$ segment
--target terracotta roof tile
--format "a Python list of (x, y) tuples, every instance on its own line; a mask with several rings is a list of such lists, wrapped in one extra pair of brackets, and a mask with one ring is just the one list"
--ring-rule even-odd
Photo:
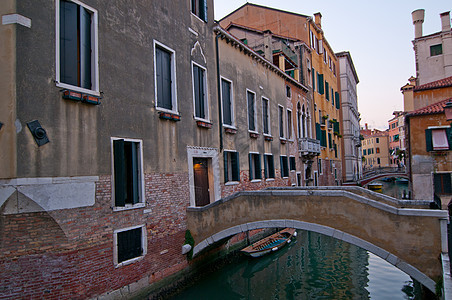
[(443, 79), (428, 83), (418, 86), (417, 85), (414, 89), (414, 91), (419, 91), (423, 90), (434, 89), (439, 88), (452, 86), (452, 76)]
[(424, 115), (435, 114), (443, 113), (444, 112), (444, 108), (449, 101), (452, 101), (452, 98), (449, 98), (436, 103), (435, 103), (408, 113), (407, 117), (408, 116)]

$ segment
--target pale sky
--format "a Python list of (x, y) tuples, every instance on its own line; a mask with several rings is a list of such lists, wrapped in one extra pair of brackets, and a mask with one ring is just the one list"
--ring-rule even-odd
[[(357, 87), (358, 91), (358, 108), (361, 115), (361, 126), (368, 122), (369, 128), (388, 129), (388, 120), (393, 117), (392, 113), (396, 110), (403, 110), (403, 96), (400, 91), (401, 87), (407, 83), (410, 76), (415, 76), (415, 66), (413, 45), (414, 29), (412, 22), (411, 11), (418, 9), (425, 9), (425, 17), (423, 27), (423, 34), (425, 35), (441, 31), (440, 13), (452, 10), (452, 0), (382, 0), (378, 1), (356, 0), (346, 0), (342, 1), (332, 0), (315, 1), (291, 0), (282, 1), (272, 0), (254, 0), (249, 3), (257, 4), (310, 16), (317, 12), (322, 12), (322, 28), (329, 43), (335, 52), (349, 51), (351, 55), (360, 81)], [(215, 19), (219, 20), (249, 1), (241, 0), (214, 0), (215, 8)]]

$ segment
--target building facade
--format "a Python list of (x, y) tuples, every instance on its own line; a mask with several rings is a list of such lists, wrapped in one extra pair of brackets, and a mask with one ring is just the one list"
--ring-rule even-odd
[(320, 143), (321, 150), (314, 164), (314, 185), (334, 185), (342, 183), (342, 145), (342, 125), (340, 124), (341, 116), (340, 84), (338, 76), (338, 59), (326, 39), (321, 26), (321, 14), (317, 13), (314, 18), (303, 15), (258, 5), (247, 3), (220, 20), (220, 25), (226, 28), (232, 24), (236, 26), (247, 27), (265, 32), (267, 31), (280, 36), (286, 36), (303, 42), (310, 47), (311, 53), (310, 60), (306, 62), (307, 75), (304, 79), (311, 91), (311, 97), (313, 101), (313, 116), (312, 120), (315, 124), (315, 137)]
[(403, 113), (399, 111), (393, 112), (394, 117), (388, 121), (389, 128), (388, 132), (389, 144), (390, 166), (395, 167), (401, 166), (402, 160), (401, 154), (400, 135), (401, 137), (400, 129), (401, 127), (399, 123), (399, 116)]
[(376, 129), (370, 130), (366, 126), (366, 129), (360, 131), (363, 136), (362, 147), (362, 154), (363, 170), (383, 167), (390, 167), (389, 148), (389, 136), (387, 131), (381, 131)]
[[(297, 108), (309, 103), (305, 96), (309, 89), (213, 23), (213, 1), (148, 1), (134, 2), (85, 0), (24, 1), (6, 0), (0, 7), (2, 22), (0, 29), (0, 85), (4, 92), (0, 97), (0, 265), (1, 298), (74, 298), (115, 297), (127, 292), (129, 296), (179, 271), (189, 269), (193, 262), (181, 253), (181, 246), (186, 242), (186, 207), (205, 206), (237, 191), (297, 184), (297, 174), (304, 171), (295, 159), (298, 148), (294, 140), (296, 128), (294, 115)], [(288, 85), (292, 96), (287, 96)]]
[(422, 9), (412, 11), (412, 16), (415, 32), (415, 36), (413, 43), (415, 52), (416, 70), (416, 81), (417, 85), (421, 85), (452, 76), (452, 37), (450, 13), (449, 11), (440, 14), (441, 22), (441, 31), (428, 35), (423, 35), (422, 25), (424, 21), (424, 15), (425, 11)]
[(360, 133), (360, 115), (358, 110), (357, 87), (359, 81), (351, 56), (349, 52), (335, 53), (339, 61), (340, 91), (342, 101), (341, 104), (341, 111), (342, 115), (341, 120), (343, 136), (342, 150), (343, 160), (343, 175), (344, 181), (354, 181), (359, 180), (362, 176), (362, 157)]

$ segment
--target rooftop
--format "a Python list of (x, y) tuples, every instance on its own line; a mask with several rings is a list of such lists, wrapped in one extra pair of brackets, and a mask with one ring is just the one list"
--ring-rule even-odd
[(452, 76), (439, 80), (435, 81), (418, 86), (417, 85), (414, 89), (414, 91), (419, 91), (433, 89), (441, 88), (446, 87), (451, 87), (452, 85)]
[(407, 114), (408, 117), (412, 116), (425, 115), (435, 114), (439, 114), (444, 112), (444, 108), (449, 101), (452, 101), (452, 98), (449, 98), (433, 104), (432, 104), (422, 108), (416, 110)]

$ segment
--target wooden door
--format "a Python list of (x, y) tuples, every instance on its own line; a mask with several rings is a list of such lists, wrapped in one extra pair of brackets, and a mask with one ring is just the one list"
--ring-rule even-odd
[(204, 206), (210, 204), (209, 185), (208, 162), (208, 158), (193, 158), (194, 177), (195, 199), (195, 206), (199, 207), (200, 206)]

